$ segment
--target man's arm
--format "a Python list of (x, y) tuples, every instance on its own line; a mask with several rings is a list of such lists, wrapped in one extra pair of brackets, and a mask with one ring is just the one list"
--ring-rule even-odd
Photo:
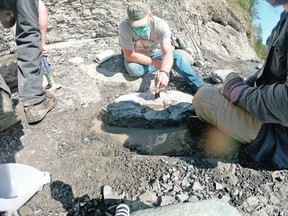
[(134, 50), (124, 49), (124, 48), (122, 49), (125, 57), (129, 62), (133, 62), (146, 65), (152, 65), (156, 67), (158, 69), (160, 69), (161, 65), (161, 61), (154, 59), (153, 59), (150, 57), (140, 53), (136, 53)]
[(165, 87), (168, 85), (170, 77), (169, 75), (172, 67), (173, 65), (173, 56), (171, 44), (163, 44), (159, 47), (161, 48), (162, 58), (162, 62), (160, 68), (160, 72), (158, 76), (156, 77), (155, 78), (155, 83), (156, 87), (160, 89)]
[(42, 52), (43, 56), (48, 56), (48, 51), (46, 45), (46, 36), (48, 24), (48, 10), (45, 6), (43, 2), (40, 0), (39, 1), (39, 26), (41, 34), (41, 40)]
[(284, 84), (274, 84), (274, 85), (254, 87), (250, 87), (244, 90), (238, 101), (237, 105), (243, 108), (249, 112), (259, 120), (264, 123), (277, 123), (282, 125), (288, 128), (288, 86)]
[(161, 49), (163, 60), (162, 58), (162, 63), (160, 69), (161, 70), (163, 70), (169, 73), (170, 72), (173, 65), (173, 57), (172, 48), (171, 44), (163, 44), (162, 46), (161, 44)]

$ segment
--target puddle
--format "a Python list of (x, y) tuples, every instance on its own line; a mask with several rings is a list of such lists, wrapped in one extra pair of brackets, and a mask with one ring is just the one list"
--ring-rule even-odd
[(94, 132), (106, 132), (123, 144), (127, 148), (140, 154), (159, 155), (178, 156), (182, 156), (187, 155), (187, 153), (191, 152), (191, 146), (197, 143), (190, 133), (185, 123), (177, 127), (161, 129), (151, 129), (133, 128), (129, 128), (113, 127), (108, 125), (97, 119), (93, 120), (93, 127), (90, 129)]

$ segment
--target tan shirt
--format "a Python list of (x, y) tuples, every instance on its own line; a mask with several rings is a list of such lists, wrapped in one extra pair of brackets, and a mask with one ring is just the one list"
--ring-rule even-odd
[(128, 19), (123, 20), (120, 25), (119, 34), (119, 44), (122, 49), (134, 50), (135, 52), (144, 54), (148, 56), (150, 56), (158, 49), (159, 45), (166, 44), (171, 44), (171, 32), (169, 27), (167, 23), (163, 20), (155, 16), (152, 16), (151, 27), (151, 29), (150, 34), (144, 37), (141, 37), (136, 34), (130, 26), (129, 21)]

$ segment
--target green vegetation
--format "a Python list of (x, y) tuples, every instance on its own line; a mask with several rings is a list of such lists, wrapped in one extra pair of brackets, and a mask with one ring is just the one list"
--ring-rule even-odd
[(266, 57), (267, 51), (267, 47), (268, 46), (264, 45), (262, 37), (262, 29), (261, 25), (256, 26), (256, 25), (253, 26), (254, 38), (254, 42), (253, 46), (256, 53), (257, 53), (258, 57), (264, 59)]
[[(253, 45), (254, 49), (257, 54), (259, 58), (265, 58), (267, 53), (267, 49), (266, 45), (264, 45), (262, 37), (262, 33), (263, 33), (261, 25), (254, 25), (252, 26), (253, 30), (253, 36), (252, 34), (253, 40)], [(248, 12), (253, 20), (258, 19), (258, 12), (256, 7), (258, 3), (259, 0), (237, 0), (239, 4), (242, 8)]]
[(257, 11), (255, 7), (258, 3), (258, 0), (237, 0), (240, 6), (249, 13), (252, 18), (252, 19), (257, 18), (257, 14), (258, 15)]

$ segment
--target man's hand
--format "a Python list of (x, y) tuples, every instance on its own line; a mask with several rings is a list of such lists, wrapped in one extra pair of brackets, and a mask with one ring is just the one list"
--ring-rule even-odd
[(222, 95), (223, 95), (233, 103), (237, 104), (238, 100), (242, 94), (245, 89), (249, 87), (249, 86), (245, 84), (243, 78), (240, 77), (237, 73), (233, 72), (232, 72), (228, 74), (225, 79), (223, 85), (220, 90), (221, 90)]
[(49, 53), (48, 52), (47, 46), (42, 44), (42, 54), (44, 57), (48, 57)]
[(161, 71), (158, 71), (156, 75), (154, 81), (155, 79), (155, 87), (160, 90), (161, 89), (165, 88), (168, 85), (169, 81), (169, 73), (165, 71), (159, 70)]

